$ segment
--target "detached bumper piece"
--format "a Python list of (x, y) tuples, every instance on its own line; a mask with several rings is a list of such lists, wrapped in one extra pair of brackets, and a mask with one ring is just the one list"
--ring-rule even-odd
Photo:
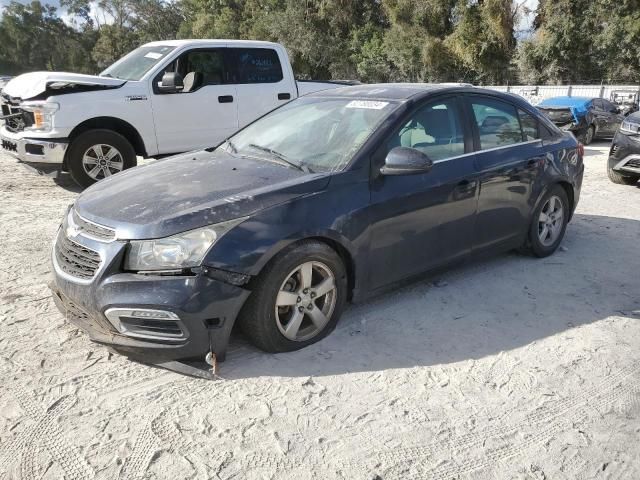
[(63, 141), (55, 140), (41, 140), (29, 138), (25, 138), (20, 135), (9, 132), (4, 126), (0, 131), (0, 144), (2, 148), (1, 152), (8, 154), (24, 162), (51, 163), (63, 163), (68, 143)]

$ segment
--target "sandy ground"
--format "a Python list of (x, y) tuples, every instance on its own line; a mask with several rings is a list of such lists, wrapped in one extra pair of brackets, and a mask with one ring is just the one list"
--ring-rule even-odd
[(569, 227), (562, 249), (550, 258), (538, 260), (513, 254), (478, 261), (347, 310), (336, 331), (322, 342), (295, 353), (267, 356), (235, 337), (218, 381), (199, 380), (132, 362), (90, 342), (85, 335), (66, 322), (53, 305), (46, 285), (50, 274), (49, 248), (61, 214), (77, 194), (69, 180), (39, 174), (8, 158), (0, 157), (0, 223), (3, 235), (0, 254), (0, 478), (243, 479), (263, 478), (308, 479), (492, 479), (640, 479), (640, 188), (612, 185), (605, 175), (605, 142), (587, 149), (585, 182), (578, 212)]

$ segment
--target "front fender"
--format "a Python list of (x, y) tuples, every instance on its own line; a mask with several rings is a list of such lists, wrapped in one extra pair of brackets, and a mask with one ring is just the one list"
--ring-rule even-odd
[(368, 211), (369, 193), (368, 182), (362, 182), (339, 185), (335, 188), (295, 199), (289, 202), (271, 207), (255, 214), (222, 237), (205, 257), (204, 265), (220, 269), (252, 276), (258, 275), (265, 265), (284, 249), (293, 243), (305, 239), (316, 238), (335, 245), (350, 257), (354, 269), (365, 260), (368, 244)]

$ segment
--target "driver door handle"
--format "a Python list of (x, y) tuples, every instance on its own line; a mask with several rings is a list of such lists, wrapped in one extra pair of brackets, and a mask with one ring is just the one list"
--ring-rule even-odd
[(223, 96), (218, 96), (218, 99), (219, 103), (232, 103), (234, 99), (232, 95), (225, 95)]

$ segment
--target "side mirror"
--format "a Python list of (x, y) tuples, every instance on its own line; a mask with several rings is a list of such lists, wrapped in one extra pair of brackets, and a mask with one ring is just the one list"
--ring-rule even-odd
[(431, 170), (433, 166), (433, 161), (427, 155), (420, 151), (412, 148), (404, 147), (395, 147), (387, 155), (385, 159), (385, 164), (381, 167), (380, 171), (382, 175), (406, 175), (426, 173)]
[(183, 78), (179, 73), (173, 72), (167, 72), (163, 75), (162, 80), (158, 86), (158, 90), (162, 93), (176, 93), (182, 91), (184, 87)]

